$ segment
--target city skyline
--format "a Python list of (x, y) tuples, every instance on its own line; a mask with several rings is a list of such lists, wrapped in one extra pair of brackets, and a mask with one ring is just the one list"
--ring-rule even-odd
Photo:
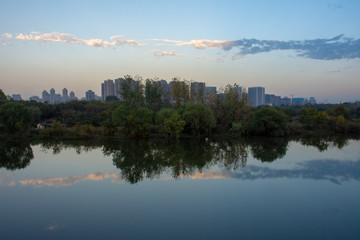
[(112, 1), (63, 1), (59, 2), (37, 1), (3, 1), (0, 11), (0, 88), (7, 94), (20, 94), (26, 99), (39, 93), (39, 89), (48, 89), (53, 88), (60, 90), (66, 87), (73, 90), (79, 96), (84, 96), (86, 91), (90, 89), (97, 95), (101, 95), (100, 83), (107, 79), (113, 79), (128, 75), (169, 80), (176, 77), (197, 82), (204, 82), (209, 86), (215, 86), (219, 89), (235, 83), (245, 87), (262, 86), (267, 92), (282, 96), (307, 97), (315, 96), (319, 102), (335, 103), (360, 100), (360, 85), (357, 80), (360, 75), (360, 1), (303, 1), (299, 2), (279, 1), (199, 1), (195, 2), (185, 1), (178, 3), (162, 1), (149, 2), (145, 1), (124, 2)]

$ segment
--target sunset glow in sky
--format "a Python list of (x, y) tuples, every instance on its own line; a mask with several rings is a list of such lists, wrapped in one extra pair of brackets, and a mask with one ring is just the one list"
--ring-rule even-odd
[(190, 80), (205, 82), (209, 86), (224, 87), (228, 84), (236, 83), (244, 87), (261, 86), (265, 87), (267, 93), (283, 96), (306, 97), (315, 96), (319, 101), (336, 102), (360, 100), (360, 1), (321, 1), (130, 1), (24, 1), (2, 0), (0, 10), (0, 88), (7, 94), (19, 93), (25, 100), (34, 95), (41, 96), (41, 91), (54, 88), (59, 94), (64, 87), (82, 97), (89, 88), (100, 96), (100, 83), (107, 79), (114, 79), (128, 74), (133, 76), (140, 75), (145, 79), (157, 77), (169, 81), (174, 77)]

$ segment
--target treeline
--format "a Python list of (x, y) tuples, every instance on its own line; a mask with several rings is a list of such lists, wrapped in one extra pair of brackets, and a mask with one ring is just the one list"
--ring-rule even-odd
[(0, 91), (0, 134), (7, 136), (20, 136), (37, 135), (44, 137), (85, 138), (100, 137), (146, 137), (153, 134), (162, 135), (168, 138), (178, 138), (183, 134), (201, 136), (226, 133), (244, 135), (285, 136), (290, 134), (315, 133), (360, 133), (360, 103), (356, 103), (336, 105), (320, 105), (269, 107), (262, 107), (256, 108), (248, 106), (246, 91), (238, 92), (238, 85), (229, 85), (225, 88), (224, 93), (219, 95), (202, 91), (192, 92), (190, 82), (174, 79), (171, 83), (171, 89), (167, 92), (157, 80), (148, 79), (144, 81), (126, 75), (121, 85), (121, 100), (113, 96), (107, 98), (105, 102), (97, 101), (73, 101), (65, 103), (55, 104), (40, 103), (32, 101), (26, 101), (16, 102)]

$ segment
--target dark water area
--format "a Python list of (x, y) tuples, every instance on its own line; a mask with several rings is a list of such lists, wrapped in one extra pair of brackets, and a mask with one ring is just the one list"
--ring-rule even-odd
[(45, 142), (5, 141), (0, 142), (0, 223), (1, 239), (286, 239), (360, 239), (360, 142), (354, 139), (338, 138), (311, 138), (292, 140), (281, 138), (260, 138), (213, 140), (183, 139), (178, 142), (168, 142), (164, 140), (134, 140)]

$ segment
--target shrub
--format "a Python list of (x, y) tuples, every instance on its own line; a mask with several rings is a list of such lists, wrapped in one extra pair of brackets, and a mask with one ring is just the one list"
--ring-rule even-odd
[(270, 107), (264, 107), (255, 112), (249, 122), (247, 128), (248, 133), (253, 135), (276, 136), (282, 136), (287, 135), (288, 131), (287, 119), (286, 115), (282, 112), (274, 108)]

